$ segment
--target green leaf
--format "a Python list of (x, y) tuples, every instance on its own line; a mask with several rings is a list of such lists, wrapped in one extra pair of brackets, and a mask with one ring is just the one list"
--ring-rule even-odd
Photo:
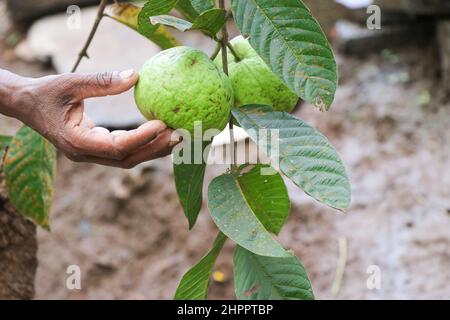
[[(107, 16), (125, 25), (138, 32), (138, 17), (142, 9), (135, 5), (128, 3), (115, 3), (108, 8)], [(146, 32), (140, 33), (144, 36), (159, 46), (163, 50), (171, 48), (176, 46), (180, 46), (181, 44), (169, 31), (162, 26), (160, 26), (153, 32)], [(142, 28), (146, 30), (148, 29)]]
[(204, 32), (213, 37), (217, 34), (226, 22), (226, 11), (221, 9), (213, 9), (203, 13), (198, 17), (197, 17), (193, 23), (170, 15), (165, 15), (153, 16), (150, 18), (151, 24), (155, 25), (160, 24), (168, 26), (173, 27), (183, 32), (193, 30), (200, 30)]
[(199, 14), (192, 5), (191, 0), (179, 0), (176, 6), (176, 8), (184, 17), (190, 21), (194, 21), (199, 15)]
[(283, 257), (287, 257), (291, 255), (285, 250), (280, 245), (264, 227), (262, 223), (258, 220), (245, 198), (239, 185), (237, 178), (230, 174), (225, 174), (215, 178), (209, 185), (208, 194), (208, 206), (213, 219), (218, 228), (228, 237), (243, 247), (257, 254), (266, 256)]
[(138, 24), (137, 29), (139, 33), (150, 39), (155, 36), (156, 31), (162, 26), (158, 25), (152, 25), (150, 22), (150, 17), (159, 15), (168, 14), (176, 5), (178, 0), (151, 0), (146, 2), (146, 3), (138, 15)]
[(20, 212), (44, 228), (49, 229), (49, 217), (54, 186), (54, 181), (56, 166), (56, 149), (46, 140), (37, 133), (28, 127), (23, 126), (12, 140), (5, 159), (4, 166), (4, 171), (9, 195), (12, 203)]
[[(338, 154), (327, 138), (311, 126), (287, 113), (283, 112), (273, 112), (270, 106), (251, 105), (238, 109), (233, 109), (232, 113), (238, 122), (257, 144), (265, 129), (270, 138), (272, 132), (274, 136), (268, 142), (267, 154), (274, 160), (279, 162), (281, 171), (305, 192), (317, 200), (339, 210), (345, 211), (350, 206), (351, 192), (350, 184), (343, 164)], [(275, 150), (277, 145), (279, 149), (279, 157), (270, 150)]]
[[(194, 161), (190, 163), (184, 163), (174, 164), (174, 173), (176, 188), (179, 198), (179, 199), (189, 223), (189, 229), (192, 229), (196, 222), (197, 218), (202, 206), (203, 194), (203, 184), (206, 164), (203, 158), (201, 163), (193, 163)], [(191, 155), (190, 159), (194, 160), (195, 147), (193, 142), (190, 147)], [(202, 155), (207, 147), (209, 150), (210, 143), (204, 142), (202, 148)], [(181, 158), (187, 149), (181, 151)], [(173, 159), (178, 163), (178, 159)], [(177, 158), (177, 155), (173, 156)]]
[(214, 2), (214, 0), (191, 0), (192, 6), (197, 12), (201, 14), (202, 13), (209, 10), (214, 8), (215, 7)]
[(268, 257), (257, 255), (237, 245), (234, 255), (234, 279), (236, 295), (238, 299), (245, 300), (313, 300), (314, 296), (310, 280), (304, 267), (297, 257), (280, 258)]
[(232, 0), (232, 8), (235, 20), (240, 30), (245, 37), (249, 37), (249, 42), (272, 70), (286, 85), (303, 99), (317, 106), (322, 110), (328, 110), (334, 98), (338, 80), (336, 62), (330, 45), (319, 24), (314, 18), (308, 8), (299, 0)]
[(287, 190), (281, 175), (268, 165), (259, 164), (255, 165), (243, 166), (240, 168), (241, 172), (246, 171), (238, 176), (239, 185), (245, 198), (255, 215), (268, 231), (278, 234), (283, 226), (288, 216), (290, 208), (290, 202)]
[(175, 298), (177, 300), (202, 300), (206, 299), (211, 275), (215, 262), (227, 238), (223, 233), (219, 232), (219, 233), (210, 252), (199, 262), (186, 273), (182, 278), (176, 291)]
[(1, 167), (6, 150), (9, 146), (12, 139), (12, 138), (13, 137), (0, 135), (0, 169)]

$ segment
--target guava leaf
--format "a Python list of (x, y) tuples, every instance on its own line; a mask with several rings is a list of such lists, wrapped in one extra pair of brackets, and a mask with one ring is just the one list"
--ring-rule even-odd
[[(125, 25), (138, 32), (138, 17), (142, 9), (135, 5), (128, 3), (116, 3), (108, 7), (107, 16)], [(181, 44), (167, 29), (160, 25), (154, 32), (139, 32), (144, 36), (151, 41), (158, 45), (163, 50), (171, 48), (176, 46), (180, 46)], [(140, 30), (147, 30), (145, 27)]]
[(187, 19), (192, 22), (193, 21), (198, 17), (200, 13), (192, 6), (191, 0), (179, 0), (176, 6), (176, 9)]
[(213, 220), (220, 230), (228, 237), (243, 247), (259, 255), (279, 257), (289, 257), (290, 255), (273, 237), (265, 228), (255, 215), (243, 194), (236, 177), (230, 174), (225, 174), (215, 178), (209, 185), (208, 194), (208, 206)]
[(53, 145), (37, 133), (28, 127), (24, 126), (18, 132), (11, 142), (4, 163), (4, 172), (9, 196), (11, 201), (17, 210), (44, 228), (49, 229), (49, 217), (54, 187), (54, 181), (56, 166), (56, 150)]
[[(203, 158), (200, 163), (194, 163), (194, 161), (187, 163), (174, 164), (174, 175), (176, 188), (179, 199), (189, 223), (189, 229), (192, 229), (195, 224), (202, 206), (203, 194), (203, 184), (206, 167), (206, 163)], [(209, 151), (210, 143), (203, 142), (202, 147), (202, 154)], [(190, 159), (194, 160), (195, 147), (193, 142), (189, 149), (191, 153)], [(181, 151), (180, 156), (182, 157), (186, 149)], [(174, 155), (175, 158), (178, 155)]]
[(296, 256), (281, 258), (268, 257), (257, 255), (239, 246), (236, 246), (234, 257), (234, 279), (236, 295), (238, 299), (245, 300), (313, 300), (314, 296), (310, 280), (304, 267)]
[(200, 14), (204, 12), (214, 8), (215, 7), (214, 0), (191, 0), (192, 5), (195, 10)]
[(249, 38), (249, 42), (276, 75), (294, 92), (303, 99), (315, 105), (321, 110), (328, 110), (333, 101), (338, 81), (336, 62), (330, 45), (319, 24), (314, 18), (308, 8), (299, 0), (231, 0), (232, 8), (237, 25), (244, 36)]
[[(338, 154), (327, 138), (311, 126), (287, 113), (283, 112), (273, 112), (271, 107), (259, 105), (250, 105), (237, 109), (233, 109), (232, 113), (242, 128), (246, 130), (252, 140), (258, 143), (261, 135), (266, 132), (271, 139), (267, 139), (267, 153), (275, 162), (279, 161), (279, 165), (282, 172), (309, 195), (315, 199), (333, 208), (344, 211), (349, 208), (351, 196), (350, 184), (343, 164)], [(274, 153), (279, 153), (279, 157)]]
[(151, 24), (155, 25), (160, 24), (168, 26), (173, 27), (183, 32), (193, 30), (200, 30), (213, 37), (217, 34), (226, 22), (226, 11), (221, 9), (213, 9), (203, 13), (195, 19), (193, 23), (173, 16), (167, 15), (152, 16), (150, 19)]
[(12, 139), (12, 138), (13, 137), (0, 135), (0, 168), (1, 168), (3, 160), (6, 150), (9, 146)]
[(259, 164), (253, 165), (242, 166), (240, 173), (237, 178), (243, 194), (253, 212), (268, 231), (277, 234), (280, 232), (288, 216), (290, 208), (290, 202), (287, 190), (281, 175), (268, 165)]
[(152, 37), (152, 36), (158, 29), (161, 25), (152, 25), (150, 22), (150, 17), (154, 16), (167, 14), (174, 8), (178, 1), (179, 0), (151, 0), (146, 2), (144, 6), (138, 15), (138, 29), (137, 27), (138, 32), (148, 38)]
[(176, 291), (174, 299), (179, 300), (203, 300), (207, 298), (209, 284), (212, 271), (217, 258), (227, 238), (223, 233), (220, 232), (214, 243), (213, 247), (205, 257), (204, 257), (183, 276)]

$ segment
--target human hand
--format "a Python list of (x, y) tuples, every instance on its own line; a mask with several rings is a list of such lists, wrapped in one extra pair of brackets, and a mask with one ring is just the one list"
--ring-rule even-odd
[(88, 98), (119, 94), (130, 89), (139, 80), (136, 72), (132, 70), (122, 72), (87, 74), (66, 74), (35, 79), (16, 78), (14, 94), (11, 102), (14, 107), (9, 111), (9, 115), (14, 116), (44, 136), (70, 159), (77, 162), (90, 162), (124, 168), (130, 168), (142, 162), (168, 155), (179, 140), (178, 136), (162, 122), (158, 121), (150, 121), (131, 131), (109, 131), (105, 128), (99, 127), (88, 117), (84, 113), (84, 99)]

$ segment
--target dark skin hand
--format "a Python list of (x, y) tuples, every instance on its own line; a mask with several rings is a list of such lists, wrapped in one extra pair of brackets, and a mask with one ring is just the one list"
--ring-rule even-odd
[(131, 168), (142, 162), (166, 156), (179, 141), (179, 136), (170, 129), (161, 121), (150, 121), (133, 130), (127, 131), (109, 131), (105, 128), (99, 127), (88, 117), (84, 113), (84, 99), (119, 94), (132, 88), (138, 80), (138, 74), (132, 70), (121, 72), (108, 72), (96, 74), (66, 74), (35, 79), (21, 77), (6, 71), (0, 70), (0, 113), (18, 119), (44, 136), (70, 159), (77, 162), (91, 162), (103, 165), (125, 168)]

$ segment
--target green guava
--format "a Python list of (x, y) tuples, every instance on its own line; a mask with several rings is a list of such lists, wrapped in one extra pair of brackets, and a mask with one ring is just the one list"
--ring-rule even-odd
[[(251, 46), (249, 42), (243, 36), (238, 36), (229, 42), (240, 59), (238, 62), (228, 49), (229, 76), (232, 82), (235, 98), (235, 106), (238, 107), (248, 104), (263, 104), (272, 106), (275, 111), (282, 111), (291, 112), (295, 107), (298, 100), (297, 95), (293, 92), (274, 74)], [(214, 61), (220, 67), (222, 67), (222, 58), (220, 53)]]
[(140, 70), (140, 76), (134, 92), (137, 106), (146, 119), (151, 120), (158, 119), (164, 122), (170, 127), (176, 129), (186, 129), (192, 134), (194, 130), (194, 122), (201, 121), (202, 130), (215, 129), (222, 130), (226, 125), (229, 119), (234, 100), (232, 87), (230, 79), (216, 66), (204, 52), (189, 47), (181, 46), (163, 51), (149, 59)]

